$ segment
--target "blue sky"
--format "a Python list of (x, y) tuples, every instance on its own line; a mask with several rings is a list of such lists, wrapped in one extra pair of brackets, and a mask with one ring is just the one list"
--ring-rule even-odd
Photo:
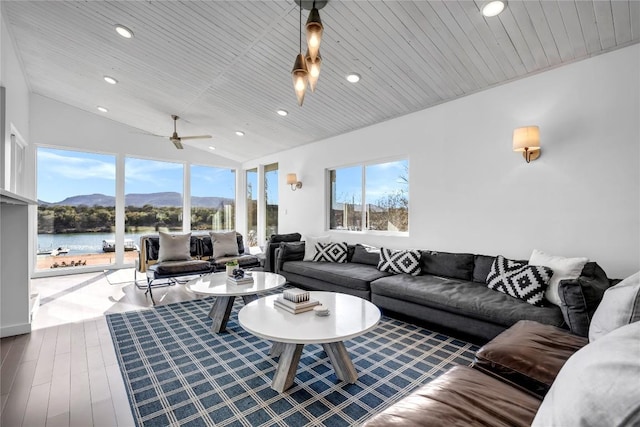
[[(59, 202), (70, 196), (99, 193), (115, 197), (115, 156), (44, 148), (38, 148), (38, 199), (50, 202)], [(163, 162), (131, 158), (126, 158), (125, 163), (125, 193), (148, 193), (170, 191), (183, 193), (183, 165), (179, 163)], [(235, 196), (235, 174), (228, 169), (193, 165), (192, 170), (192, 196), (216, 196), (232, 198)]]
[[(49, 202), (59, 202), (70, 196), (99, 193), (115, 197), (115, 156), (44, 148), (38, 148), (38, 199)], [(183, 164), (132, 158), (125, 158), (125, 193), (148, 193), (172, 191), (182, 193), (183, 189)], [(235, 194), (235, 173), (230, 169), (192, 165), (191, 173), (192, 179), (191, 195), (200, 197), (215, 196), (233, 198)], [(368, 203), (374, 203), (384, 195), (406, 187), (399, 177), (406, 175), (408, 161), (404, 160), (366, 166), (366, 175)], [(361, 202), (361, 166), (337, 169), (336, 195), (339, 202), (351, 201), (354, 196), (357, 204)], [(277, 203), (278, 197), (277, 172), (267, 172), (269, 203)], [(247, 179), (253, 186), (253, 200), (256, 196), (256, 173), (248, 173)]]

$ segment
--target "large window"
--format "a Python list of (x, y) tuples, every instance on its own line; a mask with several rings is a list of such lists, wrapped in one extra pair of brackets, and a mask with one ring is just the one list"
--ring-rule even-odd
[(38, 206), (37, 229), (37, 270), (46, 270), (54, 268), (68, 268), (87, 265), (108, 265), (115, 262), (114, 254), (103, 251), (103, 241), (113, 239), (115, 223), (115, 183), (116, 173), (115, 156), (39, 147), (37, 151), (37, 192)]
[(246, 171), (246, 198), (247, 220), (247, 227), (246, 246), (251, 247), (257, 246), (258, 242), (258, 218), (257, 220), (258, 213), (258, 181), (258, 174), (257, 169), (251, 169)]
[(191, 230), (209, 230), (218, 231), (235, 229), (235, 170), (212, 167), (191, 165)]
[(134, 158), (125, 158), (125, 248), (133, 243), (138, 244), (140, 235), (162, 231), (182, 231), (183, 217), (183, 165), (179, 163), (166, 162)]
[(266, 220), (265, 239), (268, 240), (272, 234), (278, 234), (278, 209), (279, 205), (278, 180), (278, 163), (264, 166), (265, 197), (266, 215)]
[(408, 159), (383, 163), (362, 165), (335, 169), (329, 171), (330, 193), (329, 229), (356, 231), (368, 230), (381, 231), (407, 232), (409, 220), (408, 215), (409, 193), (408, 183)]

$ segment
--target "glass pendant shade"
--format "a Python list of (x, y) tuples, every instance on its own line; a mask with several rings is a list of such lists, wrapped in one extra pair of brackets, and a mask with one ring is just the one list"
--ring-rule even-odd
[(308, 19), (306, 23), (306, 30), (307, 42), (309, 53), (312, 59), (315, 60), (318, 55), (323, 32), (323, 26), (320, 17), (318, 9), (314, 7), (311, 10)]
[(306, 58), (309, 74), (308, 78), (309, 82), (309, 86), (312, 92), (314, 92), (318, 81), (321, 67), (322, 60), (321, 56), (319, 52), (315, 60), (311, 59), (309, 51), (307, 51)]
[(292, 71), (292, 76), (294, 88), (299, 105), (302, 106), (305, 94), (308, 81), (308, 74), (309, 76), (305, 58), (301, 53), (297, 55)]

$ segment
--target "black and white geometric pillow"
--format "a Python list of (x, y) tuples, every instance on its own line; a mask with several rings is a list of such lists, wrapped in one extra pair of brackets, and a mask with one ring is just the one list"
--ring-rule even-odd
[(419, 275), (421, 271), (421, 267), (420, 263), (421, 255), (420, 251), (416, 250), (393, 250), (384, 248), (380, 248), (380, 258), (377, 269), (384, 272), (389, 272), (397, 274), (410, 274), (415, 276)]
[(545, 290), (550, 279), (553, 274), (553, 270), (544, 266), (539, 266), (529, 265), (525, 262), (521, 262), (507, 259), (500, 255), (494, 260), (489, 274), (486, 280), (487, 287), (525, 301), (530, 304), (537, 306), (543, 306), (543, 302)]
[(312, 261), (317, 262), (322, 262), (347, 263), (348, 244), (344, 242), (340, 243), (316, 243), (315, 247), (316, 251)]

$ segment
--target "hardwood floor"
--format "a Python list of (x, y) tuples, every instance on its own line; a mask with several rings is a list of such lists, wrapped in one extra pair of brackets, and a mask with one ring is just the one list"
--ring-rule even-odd
[[(147, 309), (152, 306), (151, 301), (133, 283), (134, 269), (126, 269), (112, 272), (88, 273), (32, 280), (32, 292), (40, 293), (41, 305), (33, 320), (32, 333), (0, 339), (0, 394), (1, 416), (0, 425), (4, 427), (114, 426), (135, 426), (105, 316), (109, 313)], [(156, 305), (195, 299), (194, 295), (187, 292), (182, 285), (153, 289)], [(137, 280), (145, 280), (140, 275)]]

